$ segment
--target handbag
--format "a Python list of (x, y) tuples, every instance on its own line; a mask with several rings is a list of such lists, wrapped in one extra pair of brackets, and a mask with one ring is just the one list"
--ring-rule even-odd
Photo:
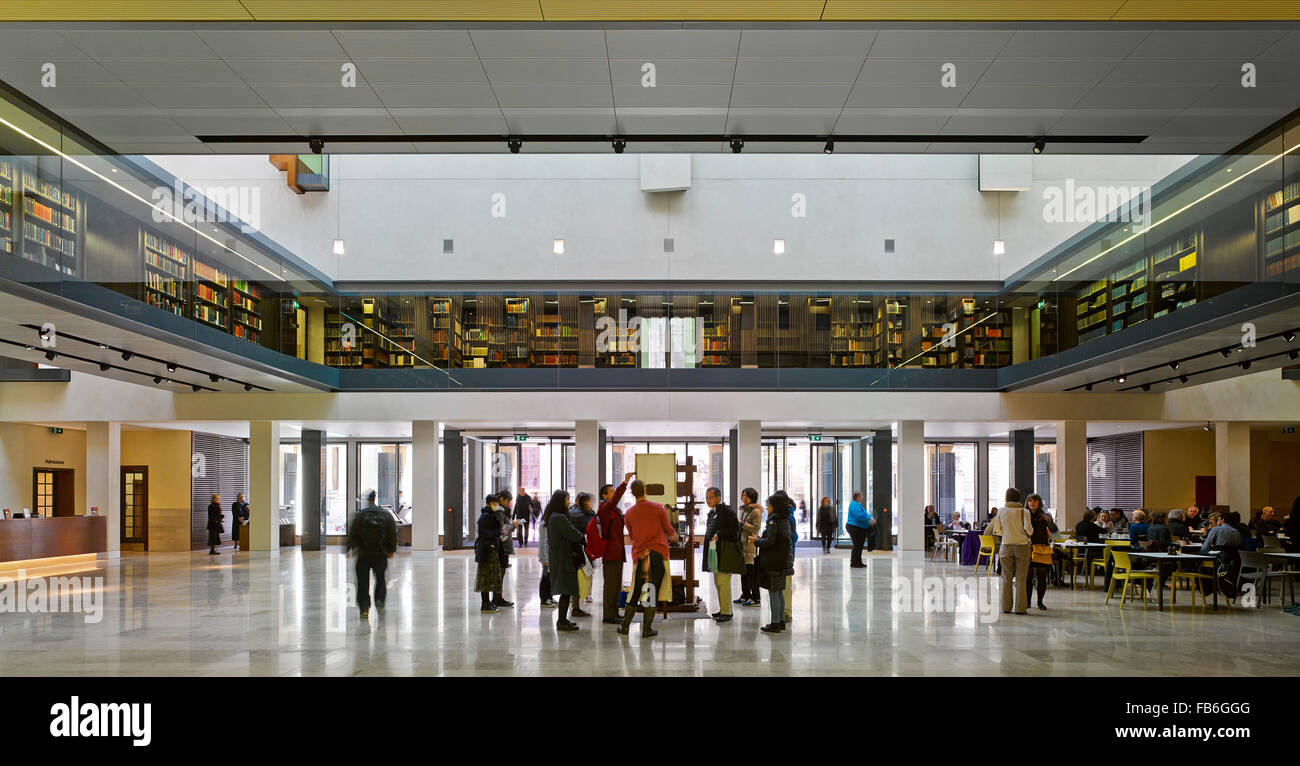
[(715, 544), (716, 552), (716, 564), (711, 561), (711, 568), (715, 573), (734, 574), (744, 574), (745, 566), (743, 553), (739, 543), (727, 540), (720, 540)]
[(1051, 546), (1043, 544), (1033, 544), (1031, 551), (1031, 562), (1035, 564), (1050, 565), (1053, 563), (1053, 556)]
[(716, 573), (719, 571), (718, 566), (718, 549), (716, 543), (708, 548), (707, 563), (709, 571)]

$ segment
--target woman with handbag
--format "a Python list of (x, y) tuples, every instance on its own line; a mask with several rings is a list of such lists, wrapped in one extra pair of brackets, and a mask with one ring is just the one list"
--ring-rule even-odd
[(572, 613), (574, 617), (586, 617), (591, 615), (582, 609), (582, 601), (592, 601), (590, 596), (592, 577), (594, 570), (590, 557), (585, 554), (585, 532), (589, 523), (595, 516), (595, 510), (593, 506), (593, 497), (590, 493), (582, 492), (577, 494), (577, 503), (568, 510), (568, 515), (571, 522), (578, 531), (583, 534), (584, 539), (582, 564), (577, 570), (578, 590)]
[(767, 504), (767, 522), (762, 535), (754, 543), (758, 550), (757, 563), (761, 586), (769, 591), (768, 597), (772, 622), (761, 628), (762, 632), (771, 634), (783, 632), (785, 628), (785, 592), (788, 576), (793, 575), (793, 541), (791, 525), (791, 507), (786, 496), (782, 493), (771, 496)]
[(574, 527), (567, 514), (570, 505), (568, 492), (556, 489), (544, 510), (541, 522), (546, 529), (547, 536), (551, 586), (560, 597), (556, 625), (557, 631), (568, 632), (579, 631), (579, 626), (568, 619), (570, 606), (579, 594), (578, 570), (585, 564), (585, 554), (582, 550), (584, 535)]
[(210, 548), (209, 555), (217, 555), (216, 546), (221, 543), (220, 535), (224, 531), (223, 522), (224, 515), (221, 509), (219, 494), (213, 494), (212, 499), (207, 509), (207, 528)]
[(1051, 544), (1051, 534), (1057, 532), (1057, 526), (1044, 510), (1041, 496), (1035, 493), (1026, 498), (1024, 506), (1029, 513), (1033, 532), (1030, 537), (1031, 547), (1031, 558), (1029, 584), (1029, 590), (1031, 598), (1036, 583), (1038, 593), (1037, 604), (1038, 609), (1045, 610), (1044, 599), (1049, 572), (1053, 566), (1053, 550)]
[(756, 563), (757, 549), (755, 543), (762, 524), (763, 512), (757, 504), (757, 491), (751, 487), (746, 487), (741, 494), (742, 505), (739, 516), (740, 530), (739, 534), (746, 572), (742, 576), (742, 595), (732, 603), (750, 607), (759, 607), (761, 602)]

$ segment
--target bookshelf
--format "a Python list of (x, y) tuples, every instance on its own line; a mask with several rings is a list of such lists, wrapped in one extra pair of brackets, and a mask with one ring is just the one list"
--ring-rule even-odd
[(489, 341), (489, 366), (511, 368), (526, 367), (531, 354), (531, 343), (528, 323), (530, 303), (530, 298), (505, 298), (503, 309), (503, 322), (501, 326), (491, 330)]
[(325, 347), (324, 351), (326, 365), (339, 368), (363, 368), (364, 364), (363, 346), (365, 331), (358, 328), (355, 335), (355, 341), (349, 349), (343, 345), (343, 326), (353, 320), (360, 312), (355, 307), (348, 307), (344, 316), (344, 310), (336, 308), (326, 308), (324, 314), (325, 322), (324, 335)]
[(621, 297), (615, 297), (611, 305), (611, 299), (604, 297), (593, 298), (592, 309), (593, 319), (600, 317), (608, 317), (613, 320), (613, 326), (594, 335), (595, 340), (604, 337), (605, 350), (595, 352), (595, 367), (635, 368), (638, 363), (638, 354), (632, 350), (632, 344), (636, 330), (628, 326), (631, 322), (631, 316)]
[(142, 229), (140, 238), (145, 303), (180, 316), (186, 316), (186, 307), (189, 301), (189, 283), (191, 254), (184, 248), (150, 231)]
[(958, 347), (961, 352), (961, 362), (963, 366), (973, 368), (991, 368), (1010, 365), (1012, 355), (1011, 324), (1011, 311), (1007, 309), (990, 310), (986, 309), (977, 309), (972, 312), (971, 323), (980, 322), (958, 337)]
[(381, 330), (392, 342), (386, 342), (381, 338), (376, 338), (377, 342), (386, 347), (388, 355), (387, 366), (392, 367), (410, 367), (414, 365), (415, 334), (414, 307), (409, 298), (393, 297), (391, 301), (386, 318), (380, 317), (375, 318)]
[(13, 253), (13, 202), (15, 198), (14, 181), (14, 168), (12, 164), (6, 161), (0, 161), (0, 251), (7, 253)]
[(432, 361), (435, 365), (445, 368), (459, 367), (461, 362), (462, 330), (459, 300), (447, 296), (430, 298), (428, 302)]
[(192, 317), (203, 324), (223, 330), (228, 331), (230, 303), (229, 277), (223, 270), (195, 258), (192, 261), (193, 267), (194, 285)]
[(258, 343), (262, 332), (261, 293), (257, 286), (245, 280), (231, 280), (231, 333), (237, 337), (253, 343)]
[(909, 300), (906, 296), (883, 300), (876, 308), (874, 320), (869, 331), (869, 367), (893, 368), (905, 360), (903, 353)]
[(731, 326), (729, 313), (723, 313), (719, 319), (711, 311), (700, 316), (698, 320), (701, 324), (702, 346), (699, 350), (701, 367), (731, 367)]
[(1157, 318), (1177, 310), (1193, 305), (1197, 302), (1196, 284), (1199, 271), (1198, 254), (1198, 232), (1188, 230), (1164, 242), (1153, 251), (1151, 257), (1151, 317)]
[[(532, 304), (531, 367), (576, 367), (578, 363), (578, 329), (576, 325), (577, 296), (558, 296), (552, 300), (549, 296)], [(568, 305), (566, 298), (572, 298), (572, 308)]]
[(0, 183), (7, 191), (7, 204), (0, 204), (0, 208), (6, 215), (0, 216), (0, 223), (6, 223), (8, 252), (13, 252), (13, 240), (21, 223), (21, 246), (18, 253), (22, 258), (71, 276), (78, 276), (79, 238), (82, 202), (78, 196), (62, 188), (59, 184), (42, 179), (37, 172), (27, 168), (21, 168), (6, 162), (0, 175), (6, 176)]
[(1101, 279), (1087, 284), (1081, 289), (1076, 297), (1076, 314), (1075, 319), (1078, 345), (1106, 335), (1107, 330), (1107, 313), (1108, 307), (1107, 280)]
[(1273, 278), (1300, 268), (1300, 181), (1287, 183), (1283, 188), (1271, 192), (1264, 198), (1263, 211), (1263, 249), (1265, 278)]
[(1112, 333), (1139, 324), (1148, 318), (1150, 307), (1148, 296), (1149, 281), (1146, 258), (1143, 257), (1119, 268), (1112, 272), (1109, 278), (1108, 294), (1109, 304), (1109, 327), (1108, 332)]
[(829, 337), (829, 363), (831, 367), (865, 367), (870, 365), (870, 339), (872, 307), (870, 302), (850, 296), (832, 298)]

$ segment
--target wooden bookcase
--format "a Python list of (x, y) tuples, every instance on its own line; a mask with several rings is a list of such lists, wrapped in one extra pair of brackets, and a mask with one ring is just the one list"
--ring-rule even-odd
[(66, 190), (58, 183), (45, 180), (36, 169), (9, 160), (0, 161), (0, 249), (69, 276), (81, 276), (81, 233), (84, 227), (84, 203), (78, 195)]
[(1265, 278), (1275, 278), (1300, 269), (1300, 181), (1295, 181), (1269, 193), (1263, 200), (1263, 255), (1264, 261), (1263, 274)]
[(192, 264), (194, 279), (194, 288), (191, 317), (201, 323), (225, 331), (229, 331), (230, 305), (230, 277), (221, 269), (194, 257)]
[(866, 367), (871, 365), (871, 335), (872, 306), (870, 301), (852, 296), (841, 296), (832, 298), (829, 337), (829, 363), (831, 367)]
[(150, 231), (141, 229), (140, 244), (142, 255), (144, 302), (179, 316), (186, 316), (190, 297), (190, 265), (192, 256), (188, 250)]
[(445, 368), (461, 367), (462, 342), (461, 309), (461, 299), (447, 296), (429, 298), (428, 303), (432, 362), (437, 366)]
[(261, 292), (258, 286), (245, 280), (231, 280), (231, 321), (230, 330), (233, 335), (253, 343), (258, 343), (262, 332)]

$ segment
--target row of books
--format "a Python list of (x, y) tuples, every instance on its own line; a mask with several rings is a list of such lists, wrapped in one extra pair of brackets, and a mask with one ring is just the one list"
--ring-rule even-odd
[(29, 221), (23, 221), (23, 229), (25, 238), (36, 243), (55, 250), (69, 256), (76, 256), (76, 244), (75, 239), (62, 237), (56, 234), (51, 230), (37, 225)]
[(180, 247), (146, 230), (143, 237), (146, 250), (162, 255), (183, 265), (188, 263), (188, 254)]
[(228, 279), (226, 274), (220, 270), (214, 267), (196, 260), (194, 260), (193, 267), (196, 277), (203, 279), (223, 287), (228, 287)]
[(144, 262), (148, 266), (181, 279), (185, 279), (186, 275), (185, 266), (177, 261), (162, 257), (153, 251), (146, 250), (144, 253)]
[(75, 213), (77, 206), (76, 197), (70, 192), (65, 191), (60, 188), (59, 184), (42, 180), (24, 172), (23, 179), (24, 192), (31, 192), (52, 202), (59, 204)]
[(41, 203), (30, 197), (24, 197), (24, 212), (65, 232), (72, 234), (76, 234), (76, 217), (69, 213), (64, 213)]
[(195, 303), (193, 315), (195, 319), (224, 328), (226, 324), (224, 312), (215, 307)]
[(159, 273), (146, 272), (145, 277), (145, 283), (148, 288), (155, 291), (163, 293), (182, 302), (185, 298), (184, 283), (174, 279), (169, 279)]
[(199, 283), (196, 286), (195, 293), (198, 298), (215, 305), (224, 308), (228, 306), (228, 300), (225, 293), (215, 290), (207, 284)]

